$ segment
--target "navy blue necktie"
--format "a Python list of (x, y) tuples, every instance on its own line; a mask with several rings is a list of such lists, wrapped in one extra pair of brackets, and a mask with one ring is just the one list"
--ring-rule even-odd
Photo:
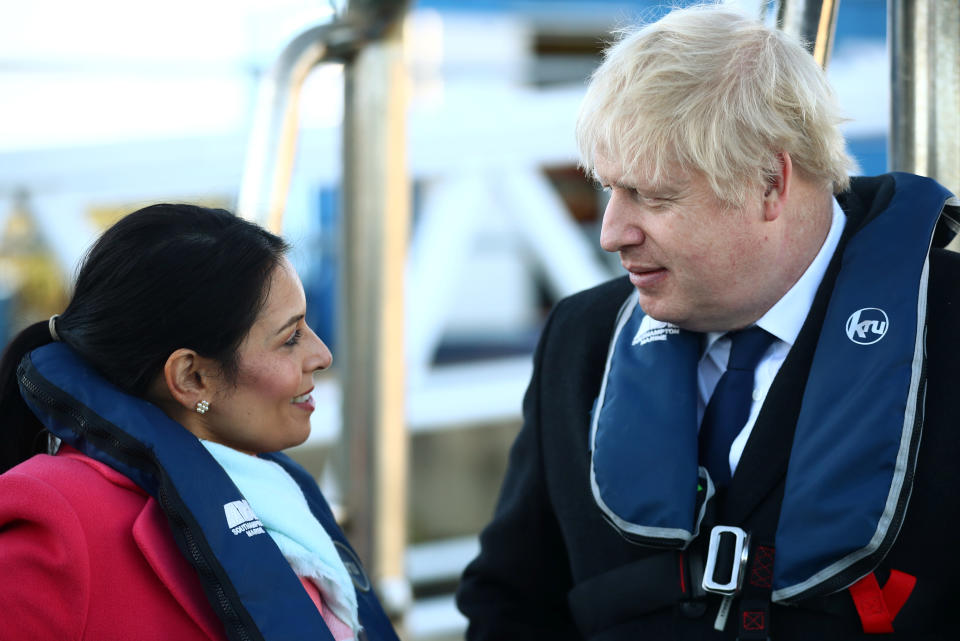
[(750, 414), (755, 370), (762, 357), (776, 338), (757, 326), (748, 329), (727, 333), (731, 340), (730, 354), (726, 371), (719, 380), (706, 408), (699, 433), (699, 462), (707, 468), (715, 484), (720, 487), (726, 486), (730, 480), (729, 451), (734, 440), (745, 424)]

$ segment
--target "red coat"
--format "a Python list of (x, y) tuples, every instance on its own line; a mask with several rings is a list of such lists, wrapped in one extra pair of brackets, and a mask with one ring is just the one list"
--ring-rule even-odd
[(151, 641), (226, 640), (223, 626), (209, 605), (196, 574), (177, 549), (159, 504), (124, 475), (65, 446), (58, 456), (37, 455), (0, 476), (0, 641)]

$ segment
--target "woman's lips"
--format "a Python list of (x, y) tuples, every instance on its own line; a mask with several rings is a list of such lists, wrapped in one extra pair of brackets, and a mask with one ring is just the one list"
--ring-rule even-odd
[(311, 393), (312, 393), (312, 389), (304, 394), (293, 398), (290, 403), (297, 407), (306, 411), (311, 412), (315, 410), (315, 403)]

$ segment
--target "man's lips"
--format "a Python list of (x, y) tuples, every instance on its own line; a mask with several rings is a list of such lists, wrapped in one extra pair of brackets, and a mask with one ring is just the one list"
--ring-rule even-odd
[(623, 267), (629, 272), (635, 274), (642, 274), (661, 270), (665, 268), (658, 265), (649, 266), (629, 263), (622, 263)]
[(652, 286), (661, 280), (666, 276), (667, 272), (665, 268), (657, 266), (624, 265), (628, 272), (631, 283), (636, 287), (643, 288)]

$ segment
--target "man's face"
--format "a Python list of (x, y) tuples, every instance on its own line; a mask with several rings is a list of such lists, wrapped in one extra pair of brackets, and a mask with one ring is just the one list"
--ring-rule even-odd
[(776, 228), (764, 219), (763, 192), (759, 189), (749, 194), (744, 207), (737, 209), (725, 205), (713, 194), (705, 177), (696, 172), (672, 171), (663, 184), (653, 185), (641, 176), (625, 175), (619, 162), (613, 162), (598, 154), (594, 157), (596, 177), (612, 193), (602, 222), (601, 245), (606, 251), (618, 252), (631, 281), (639, 293), (639, 302), (644, 312), (654, 318), (694, 331), (725, 331), (749, 325), (763, 315), (783, 293), (771, 273), (776, 273)]

